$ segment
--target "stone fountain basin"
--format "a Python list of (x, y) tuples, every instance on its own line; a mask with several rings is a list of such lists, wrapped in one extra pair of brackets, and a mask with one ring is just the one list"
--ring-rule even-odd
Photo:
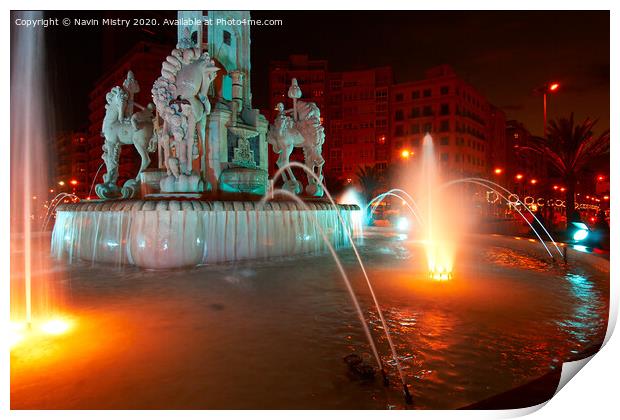
[[(328, 250), (317, 225), (321, 228), (335, 248), (350, 246), (347, 231), (354, 237), (361, 235), (361, 210), (356, 205), (337, 205), (337, 210), (329, 203), (317, 201), (306, 202), (308, 209), (292, 201), (279, 201), (267, 202), (262, 209), (257, 201), (217, 201), (160, 199), (156, 200), (117, 200), (64, 203), (58, 207), (51, 242), (51, 254), (58, 259), (81, 260), (101, 263), (128, 264), (151, 269), (168, 269), (231, 261), (277, 257), (324, 252)], [(344, 221), (345, 227), (339, 222), (338, 212)]]

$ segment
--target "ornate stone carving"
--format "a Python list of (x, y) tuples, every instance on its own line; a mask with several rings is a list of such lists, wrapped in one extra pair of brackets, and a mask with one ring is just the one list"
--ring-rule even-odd
[[(146, 108), (134, 103), (134, 94), (140, 91), (139, 85), (130, 70), (122, 88), (116, 85), (106, 96), (106, 111), (102, 128), (102, 135), (105, 139), (102, 149), (103, 153), (102, 157), (106, 166), (106, 172), (103, 176), (103, 183), (96, 185), (95, 191), (99, 197), (105, 199), (122, 197), (127, 198), (133, 197), (137, 190), (139, 174), (146, 169), (150, 163), (149, 152), (154, 150), (156, 140), (153, 127), (153, 104), (149, 104)], [(116, 184), (118, 177), (118, 163), (120, 152), (120, 147), (125, 144), (133, 144), (141, 158), (141, 166), (135, 179), (128, 180), (120, 190)], [(142, 110), (133, 114), (134, 105)]]
[[(198, 157), (197, 141), (202, 142), (205, 136), (206, 118), (210, 111), (210, 104), (206, 94), (219, 69), (214, 64), (207, 52), (203, 52), (198, 48), (185, 48), (191, 44), (181, 41), (163, 63), (161, 75), (154, 83), (152, 91), (153, 99), (159, 115), (164, 120), (158, 136), (158, 148), (163, 157), (163, 163), (169, 176), (161, 180), (162, 192), (176, 192), (184, 188), (204, 188), (204, 182), (192, 182), (188, 184), (180, 179), (181, 174), (192, 180), (200, 176), (193, 169), (193, 160)], [(191, 189), (184, 192), (198, 192), (203, 190)]]
[[(304, 155), (304, 162), (321, 181), (323, 180), (322, 167), (325, 162), (322, 156), (322, 146), (325, 140), (324, 129), (321, 124), (320, 111), (315, 103), (301, 101), (297, 100), (301, 95), (301, 90), (298, 85), (296, 79), (293, 79), (288, 94), (293, 101), (294, 106), (293, 110), (285, 110), (283, 103), (278, 103), (276, 107), (278, 114), (274, 122), (270, 127), (267, 137), (268, 142), (272, 145), (273, 151), (279, 155), (277, 162), (279, 169), (289, 164), (290, 155), (295, 147), (302, 147)], [(282, 175), (284, 180), (284, 188), (296, 194), (301, 193), (301, 186), (295, 177), (291, 168), (287, 168)], [(308, 174), (307, 179), (306, 193), (312, 196), (323, 196), (323, 189), (315, 178)]]

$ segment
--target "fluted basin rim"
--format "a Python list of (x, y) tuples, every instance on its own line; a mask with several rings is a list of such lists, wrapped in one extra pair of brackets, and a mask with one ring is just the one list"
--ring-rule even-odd
[[(79, 212), (83, 211), (98, 212), (107, 212), (160, 211), (292, 211), (303, 211), (307, 208), (294, 201), (266, 201), (262, 207), (259, 201), (207, 200), (183, 200), (173, 199), (167, 200), (163, 199), (151, 200), (131, 199), (129, 200), (87, 200), (76, 203), (62, 203), (57, 207), (57, 211), (66, 211)], [(308, 209), (317, 211), (334, 209), (331, 203), (324, 201), (304, 201)], [(350, 211), (360, 210), (359, 206), (352, 204), (336, 204), (339, 210)]]

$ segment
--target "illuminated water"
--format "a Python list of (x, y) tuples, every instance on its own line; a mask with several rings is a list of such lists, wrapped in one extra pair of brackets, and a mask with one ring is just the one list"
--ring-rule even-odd
[[(76, 321), (69, 335), (35, 338), (14, 347), (11, 357), (11, 408), (384, 408), (403, 405), (400, 389), (395, 386), (386, 391), (379, 380), (366, 383), (350, 378), (342, 358), (352, 352), (366, 353), (371, 362), (370, 350), (335, 263), (329, 255), (199, 267), (192, 270), (162, 272), (84, 264), (57, 266), (44, 274), (67, 291), (65, 309)], [(598, 346), (605, 335), (609, 296), (608, 271), (573, 262), (567, 268), (549, 263), (541, 246), (522, 240), (484, 236), (467, 237), (458, 251), (453, 281), (429, 281), (426, 271), (426, 254), (419, 242), (405, 240), (384, 230), (372, 230), (360, 250), (385, 315), (415, 400), (415, 408), (458, 408), (523, 384)], [(397, 373), (364, 280), (352, 250), (338, 251), (365, 313), (382, 356), (388, 366), (393, 384), (397, 384)]]
[[(40, 276), (39, 273), (48, 271), (47, 260), (31, 250), (41, 247), (40, 240), (47, 241), (47, 236), (43, 240), (38, 232), (44, 223), (45, 213), (44, 205), (48, 192), (48, 158), (50, 141), (52, 130), (53, 111), (47, 102), (50, 97), (45, 80), (45, 70), (44, 28), (40, 26), (34, 27), (11, 25), (11, 51), (10, 176), (10, 231), (11, 250), (10, 319), (28, 322), (44, 319), (53, 311), (56, 297), (53, 292), (54, 287), (47, 282), (46, 276)], [(13, 11), (10, 19), (39, 19), (43, 17), (43, 12), (37, 11)], [(13, 271), (21, 271), (21, 281), (13, 281)]]

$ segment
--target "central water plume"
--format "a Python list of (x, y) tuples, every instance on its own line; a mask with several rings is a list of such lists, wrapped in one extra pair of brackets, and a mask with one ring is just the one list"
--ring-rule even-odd
[(428, 133), (424, 138), (422, 148), (422, 173), (419, 179), (421, 183), (419, 190), (421, 194), (422, 206), (426, 222), (423, 228), (426, 253), (429, 276), (437, 280), (444, 280), (451, 277), (453, 268), (454, 250), (454, 244), (449, 234), (450, 230), (446, 228), (447, 218), (447, 209), (444, 202), (439, 200), (442, 196), (438, 194), (438, 186), (441, 184), (437, 165), (432, 137)]

